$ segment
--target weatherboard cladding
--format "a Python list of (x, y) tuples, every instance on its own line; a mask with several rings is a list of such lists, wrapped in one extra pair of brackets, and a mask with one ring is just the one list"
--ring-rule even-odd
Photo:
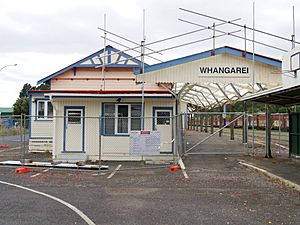
[[(69, 70), (56, 77), (51, 79), (51, 90), (97, 90), (104, 89), (104, 78), (99, 70), (92, 68), (77, 68), (76, 72), (76, 76), (74, 76), (73, 70)], [(132, 74), (132, 71), (123, 71), (111, 71), (105, 72), (105, 90), (141, 90), (141, 84), (136, 84), (136, 76)], [(163, 89), (162, 87), (158, 87), (156, 83), (145, 83), (145, 89), (150, 90)]]
[[(166, 83), (170, 82), (181, 83), (246, 83), (252, 83), (252, 62), (250, 59), (226, 53), (218, 54), (212, 56), (206, 52), (203, 54), (197, 55), (197, 58), (194, 54), (189, 60), (185, 58), (183, 63), (174, 61), (169, 64), (171, 65), (161, 65), (159, 69), (151, 69), (152, 66), (146, 68), (149, 68), (145, 74), (145, 82), (154, 83), (164, 82)], [(272, 74), (272, 72), (281, 71), (280, 67), (257, 61), (255, 63), (255, 81), (261, 83), (281, 84), (281, 74)], [(221, 73), (217, 74), (213, 73), (201, 74), (200, 69), (202, 67), (226, 67), (235, 68), (238, 67), (248, 67), (247, 74), (233, 74)], [(141, 75), (137, 75), (137, 80), (141, 81)]]
[[(203, 52), (183, 57), (172, 60), (166, 62), (160, 63), (145, 67), (145, 73), (162, 69), (175, 66), (178, 65), (188, 63), (197, 60), (210, 57), (212, 56), (212, 50), (208, 50)], [(215, 54), (213, 55), (227, 54), (231, 55), (245, 58), (251, 60), (253, 56), (251, 52), (246, 52), (242, 50), (226, 46), (215, 49)], [(280, 60), (265, 56), (257, 54), (255, 54), (254, 60), (261, 63), (276, 67), (281, 68), (281, 62)], [(135, 69), (134, 73), (139, 75), (140, 71), (137, 69)]]

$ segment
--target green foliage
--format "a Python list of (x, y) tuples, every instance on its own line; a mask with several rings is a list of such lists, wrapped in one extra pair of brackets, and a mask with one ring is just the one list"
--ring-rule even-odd
[(13, 105), (13, 114), (15, 115), (19, 115), (24, 114), (29, 115), (29, 96), (28, 91), (33, 90), (48, 90), (50, 89), (49, 85), (45, 84), (42, 84), (38, 86), (32, 86), (28, 83), (24, 84), (22, 89), (19, 94), (19, 97)]
[(28, 83), (27, 83), (25, 84), (24, 84), (22, 89), (19, 94), (19, 98), (28, 97), (28, 91), (31, 90), (32, 90), (32, 86)]
[(29, 97), (21, 97), (20, 99), (19, 97), (13, 105), (13, 114), (16, 115), (26, 114), (27, 116), (29, 113)]

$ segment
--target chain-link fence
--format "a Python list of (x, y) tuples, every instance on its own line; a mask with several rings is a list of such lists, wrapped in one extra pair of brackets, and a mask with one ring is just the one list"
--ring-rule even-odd
[[(107, 112), (99, 117), (86, 117), (83, 109), (71, 107), (66, 109), (63, 116), (42, 117), (25, 115), (0, 117), (0, 161), (18, 161), (22, 163), (31, 161), (53, 163), (67, 162), (72, 163), (83, 162), (97, 165), (104, 161), (134, 161), (152, 164), (157, 163), (177, 163), (178, 157), (183, 155), (202, 154), (255, 154), (264, 153), (265, 135), (265, 120), (263, 114), (248, 115), (247, 113), (229, 113), (217, 112), (189, 113), (173, 116), (171, 111), (165, 110), (158, 110), (152, 117), (128, 116), (121, 116)], [(272, 152), (279, 155), (288, 154), (288, 114), (273, 114), (272, 119)], [(252, 132), (252, 124), (254, 120), (254, 132)], [(254, 148), (251, 147), (254, 142)]]
[(0, 119), (0, 152), (1, 156), (0, 160), (18, 160), (22, 158), (24, 153), (23, 149), (23, 145), (25, 145), (28, 140), (28, 139), (24, 141), (25, 136), (28, 131), (23, 125), (23, 121), (21, 116), (1, 116)]
[[(271, 143), (270, 143), (272, 151), (273, 156), (281, 156), (288, 157), (289, 151), (289, 115), (286, 113), (273, 113), (270, 118), (271, 136)], [(266, 133), (266, 115), (263, 113), (256, 113), (253, 115), (249, 114), (249, 131), (248, 136), (249, 140), (250, 154), (259, 155), (257, 154), (265, 155)], [(252, 145), (254, 146), (252, 149)]]
[[(184, 136), (184, 154), (190, 154), (188, 155), (197, 154), (239, 154), (244, 153), (247, 142), (247, 129), (242, 129), (247, 126), (246, 113), (232, 112), (227, 112), (226, 114), (222, 112), (197, 112), (195, 113), (187, 113), (183, 115), (185, 123), (184, 124), (185, 131)], [(229, 141), (236, 139), (235, 134), (235, 129), (239, 128), (242, 134), (242, 138), (239, 142)], [(245, 146), (241, 145), (243, 142)]]
[(153, 163), (166, 162), (173, 163), (176, 161), (179, 149), (179, 136), (177, 119), (181, 117), (172, 116), (171, 111), (158, 111), (154, 117), (136, 117), (112, 116), (108, 113), (99, 117), (86, 117), (83, 109), (71, 107), (65, 110), (64, 116), (58, 116), (44, 117), (23, 115), (6, 118), (2, 118), (1, 123), (1, 144), (3, 148), (0, 151), (0, 161), (15, 160), (19, 160), (21, 163), (30, 161), (54, 163), (66, 162), (70, 163), (85, 162), (98, 165), (102, 161), (142, 161), (150, 164)]
[[(183, 115), (184, 125), (183, 141), (184, 147), (184, 154), (239, 154), (254, 155), (265, 154), (266, 138), (266, 123), (265, 114), (261, 113), (252, 115), (247, 113), (231, 112), (223, 113), (225, 112), (194, 112), (192, 113), (187, 113)], [(288, 156), (288, 149), (289, 137), (288, 133), (289, 125), (289, 121), (288, 114), (281, 113), (271, 114), (271, 148), (274, 155), (283, 155)]]

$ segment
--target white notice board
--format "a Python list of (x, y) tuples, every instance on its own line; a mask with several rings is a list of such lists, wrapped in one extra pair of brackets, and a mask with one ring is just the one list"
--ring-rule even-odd
[(130, 136), (130, 155), (159, 155), (160, 153), (160, 132), (158, 131), (131, 131)]

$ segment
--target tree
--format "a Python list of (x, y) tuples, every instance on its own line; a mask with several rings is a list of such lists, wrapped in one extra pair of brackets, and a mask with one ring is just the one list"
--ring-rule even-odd
[(29, 115), (29, 97), (21, 97), (20, 99), (19, 97), (13, 105), (13, 114), (15, 115), (19, 115), (24, 114)]
[(28, 92), (30, 89), (31, 91), (33, 87), (28, 83), (25, 83), (23, 86), (23, 87), (19, 94), (19, 98), (28, 97)]
[(29, 115), (29, 96), (28, 91), (31, 90), (48, 90), (50, 89), (49, 85), (45, 84), (42, 84), (38, 86), (32, 86), (28, 83), (25, 83), (19, 94), (19, 97), (13, 105), (13, 114), (16, 115), (20, 115), (22, 114)]

